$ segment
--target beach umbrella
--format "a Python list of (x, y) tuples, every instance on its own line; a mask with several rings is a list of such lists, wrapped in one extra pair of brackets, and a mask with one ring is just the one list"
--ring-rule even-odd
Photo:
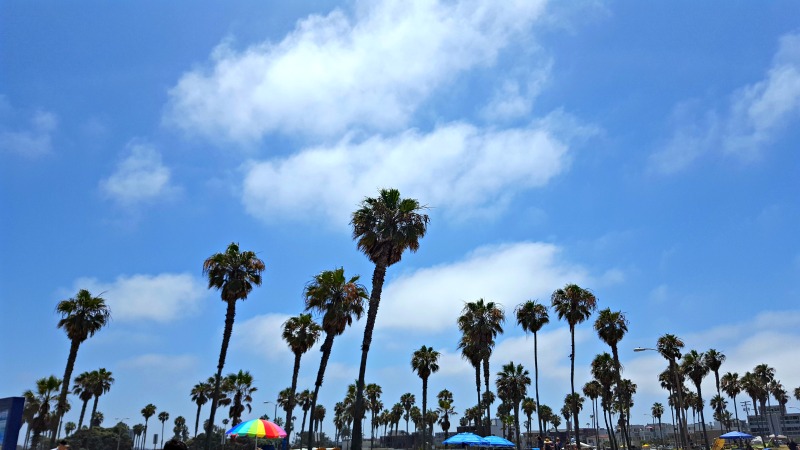
[(727, 440), (740, 439), (752, 439), (753, 437), (752, 435), (745, 433), (737, 431), (733, 431), (728, 433), (727, 433), (720, 436), (720, 438)]
[(462, 432), (450, 437), (443, 442), (443, 444), (448, 445), (461, 445), (465, 444), (470, 445), (487, 445), (486, 441), (481, 437), (473, 433), (466, 432)]
[(482, 438), (488, 443), (484, 445), (494, 447), (515, 447), (515, 444), (508, 440), (498, 436), (492, 435)]
[(258, 438), (263, 438), (270, 439), (287, 437), (287, 433), (279, 426), (273, 422), (261, 419), (255, 419), (250, 421), (242, 422), (226, 432), (226, 434), (230, 435), (254, 437), (256, 448)]

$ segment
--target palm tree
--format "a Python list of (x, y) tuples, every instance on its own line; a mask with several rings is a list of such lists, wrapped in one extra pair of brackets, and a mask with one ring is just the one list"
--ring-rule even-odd
[(82, 406), (77, 427), (79, 429), (81, 429), (86, 410), (88, 403), (94, 396), (91, 384), (91, 372), (84, 372), (76, 376), (72, 390), (73, 395), (76, 395), (82, 402)]
[[(517, 323), (522, 327), (524, 331), (533, 333), (534, 339), (534, 364), (535, 386), (535, 396), (536, 404), (539, 404), (538, 373), (538, 347), (537, 334), (545, 324), (549, 323), (549, 314), (546, 306), (534, 300), (530, 300), (518, 306), (516, 312)], [(539, 435), (543, 435), (543, 425), (541, 420), (538, 420), (539, 430)]]
[(611, 410), (613, 406), (613, 387), (615, 378), (613, 357), (609, 354), (604, 352), (604, 353), (596, 355), (591, 364), (591, 372), (594, 379), (600, 387), (601, 408), (603, 409), (604, 422), (612, 449), (617, 449), (616, 435), (612, 432), (613, 426), (613, 421), (611, 417)]
[(110, 311), (102, 297), (94, 297), (87, 289), (80, 289), (74, 298), (60, 301), (55, 309), (61, 316), (57, 326), (65, 331), (70, 342), (70, 348), (56, 409), (56, 422), (52, 429), (50, 445), (55, 447), (58, 423), (66, 409), (67, 395), (71, 381), (71, 376), (80, 345), (109, 323), (111, 316)]
[(662, 445), (663, 443), (662, 417), (664, 413), (664, 407), (660, 402), (655, 402), (651, 408), (651, 413), (652, 417), (658, 419), (659, 427), (659, 434)]
[(527, 443), (528, 447), (531, 447), (531, 435), (532, 419), (532, 415), (537, 409), (537, 404), (534, 399), (529, 397), (525, 397), (521, 404), (521, 408), (527, 418), (526, 424), (527, 438), (528, 436)]
[(708, 349), (704, 354), (704, 362), (707, 367), (714, 373), (715, 377), (715, 384), (718, 396), (721, 396), (721, 386), (720, 379), (719, 370), (726, 357), (724, 354), (714, 349)]
[(303, 412), (303, 418), (301, 423), (300, 442), (300, 446), (302, 449), (303, 435), (308, 411), (311, 409), (312, 403), (312, 398), (313, 394), (310, 390), (306, 389), (297, 395), (297, 400)]
[(134, 448), (137, 448), (137, 442), (141, 447), (141, 436), (144, 430), (144, 425), (140, 424), (135, 424), (132, 428), (136, 442), (134, 444)]
[(173, 426), (174, 437), (181, 440), (186, 440), (188, 436), (188, 428), (186, 424), (186, 420), (183, 416), (179, 416), (174, 419), (174, 428)]
[[(458, 347), (461, 351), (462, 358), (467, 359), (475, 370), (475, 377), (477, 396), (477, 406), (480, 407), (481, 403), (481, 370), (482, 356), (478, 344), (470, 341), (468, 336), (463, 333), (459, 341)], [(478, 425), (476, 422), (476, 428)]]
[(497, 373), (496, 383), (498, 395), (505, 402), (511, 405), (514, 411), (514, 423), (516, 430), (516, 438), (517, 450), (520, 450), (520, 427), (519, 416), (520, 404), (527, 394), (527, 387), (531, 382), (528, 371), (520, 364), (516, 365), (512, 361), (502, 367), (501, 371)]
[[(585, 396), (591, 400), (592, 404), (592, 418), (593, 422), (592, 426), (596, 433), (599, 427), (598, 425), (597, 406), (597, 399), (600, 398), (602, 391), (602, 387), (597, 380), (593, 380), (588, 382), (583, 386), (582, 390)], [(597, 440), (599, 443), (599, 436), (596, 436)]]
[[(628, 330), (628, 322), (624, 314), (620, 311), (612, 312), (609, 307), (600, 311), (596, 320), (594, 326), (599, 338), (605, 343), (611, 347), (614, 362), (615, 384), (619, 387), (621, 383), (621, 365), (619, 360), (618, 345)], [(629, 422), (629, 418), (625, 414), (626, 409), (622, 408), (620, 411), (620, 418), (622, 422), (621, 428), (627, 448), (631, 448), (630, 438), (625, 424)]]
[(39, 444), (41, 434), (46, 431), (53, 421), (57, 421), (58, 416), (57, 414), (58, 398), (56, 394), (61, 388), (62, 381), (53, 375), (37, 380), (35, 392), (26, 391), (23, 397), (33, 399), (33, 404), (39, 406), (35, 415), (29, 423), (29, 428), (33, 430), (33, 436), (31, 440), (31, 449), (36, 450)]
[(673, 388), (677, 394), (677, 402), (675, 410), (677, 420), (680, 428), (681, 446), (688, 446), (688, 432), (685, 417), (681, 421), (682, 413), (681, 407), (684, 403), (683, 398), (683, 383), (677, 362), (681, 357), (681, 350), (684, 346), (683, 341), (675, 335), (669, 334), (665, 334), (658, 339), (656, 348), (659, 354), (667, 360), (669, 364), (669, 370), (672, 377), (672, 383)]
[[(756, 390), (759, 403), (759, 409), (762, 416), (762, 420), (769, 428), (770, 424), (766, 418), (766, 405), (769, 400), (769, 394), (768, 387), (771, 381), (775, 380), (775, 369), (770, 367), (766, 364), (758, 364), (753, 370), (752, 374), (757, 390)], [(774, 430), (770, 430), (774, 435)]]
[[(106, 370), (104, 367), (91, 372), (89, 377), (91, 389), (93, 393), (94, 399), (92, 411), (90, 417), (94, 417), (95, 413), (96, 413), (99, 400), (99, 397), (107, 393), (115, 380), (111, 372)], [(90, 430), (94, 425), (93, 420), (90, 420)]]
[(72, 434), (72, 432), (76, 430), (77, 426), (74, 422), (70, 421), (68, 421), (64, 426), (65, 431), (67, 437)]
[[(364, 312), (364, 302), (368, 295), (365, 287), (358, 283), (360, 277), (356, 275), (348, 279), (344, 276), (344, 269), (340, 268), (332, 270), (324, 271), (316, 275), (312, 281), (307, 284), (304, 290), (305, 306), (306, 311), (312, 310), (323, 315), (322, 322), (322, 328), (325, 332), (325, 339), (321, 347), (322, 355), (315, 385), (311, 408), (311, 421), (314, 422), (316, 401), (324, 376), (325, 371), (335, 337), (342, 334), (354, 321), (360, 319)], [(309, 450), (313, 444), (309, 441)]]
[(401, 394), (400, 403), (403, 406), (404, 414), (403, 418), (406, 422), (406, 434), (409, 435), (409, 422), (411, 409), (414, 407), (415, 401), (415, 396), (410, 393), (406, 393), (402, 395)]
[[(560, 320), (566, 320), (569, 324), (571, 336), (571, 394), (575, 394), (574, 379), (575, 351), (575, 343), (574, 334), (576, 325), (587, 320), (596, 308), (597, 302), (596, 297), (588, 290), (582, 288), (575, 284), (567, 284), (564, 288), (554, 291), (551, 297), (551, 303)], [(575, 435), (576, 445), (580, 447), (579, 427), (576, 426)], [(574, 410), (574, 424), (579, 424), (578, 411)]]
[(453, 395), (448, 389), (443, 389), (437, 394), (438, 406), (437, 412), (439, 413), (440, 417), (439, 423), (445, 435), (446, 440), (449, 436), (449, 432), (450, 424), (449, 417), (456, 414), (456, 413), (453, 407)]
[(214, 377), (209, 377), (207, 381), (202, 381), (194, 385), (190, 393), (191, 399), (197, 406), (196, 418), (194, 432), (194, 436), (197, 436), (200, 415), (202, 406), (206, 403), (211, 395), (213, 395), (214, 383)]
[[(505, 319), (504, 313), (498, 304), (490, 301), (486, 302), (482, 298), (477, 301), (466, 303), (457, 322), (465, 341), (477, 347), (473, 350), (478, 353), (483, 364), (485, 395), (489, 392), (489, 361), (495, 342), (495, 337), (503, 332), (502, 324)], [(485, 398), (483, 402), (486, 412), (487, 423), (491, 423), (489, 403)]]
[(720, 386), (721, 384), (721, 390), (731, 397), (734, 405), (735, 415), (737, 426), (737, 431), (740, 431), (740, 423), (738, 417), (738, 409), (736, 400), (736, 396), (741, 393), (742, 389), (739, 379), (738, 373), (732, 372), (728, 372), (721, 377)]
[(153, 416), (157, 410), (156, 406), (152, 404), (148, 404), (140, 411), (145, 420), (143, 435), (143, 441), (146, 445), (147, 430), (149, 418)]
[(724, 413), (727, 406), (727, 401), (720, 395), (714, 395), (710, 401), (710, 405), (714, 411), (713, 418), (718, 421), (721, 425), (724, 421)]
[[(426, 347), (424, 344), (421, 348), (415, 351), (412, 356), (411, 363), (412, 370), (415, 371), (422, 380), (422, 413), (423, 417), (427, 417), (427, 384), (429, 376), (439, 370), (438, 361), (440, 354), (431, 347)], [(425, 423), (423, 421), (422, 433), (423, 449), (427, 448), (426, 429)]]
[(286, 413), (286, 423), (287, 441), (292, 431), (292, 423), (291, 419), (295, 403), (294, 401), (295, 397), (300, 366), (301, 356), (308, 351), (316, 344), (320, 337), (322, 329), (320, 325), (313, 320), (311, 314), (299, 314), (298, 316), (290, 318), (284, 323), (283, 328), (282, 337), (286, 342), (295, 357), (291, 386), (287, 396), (288, 402), (287, 407), (284, 409)]
[(377, 198), (365, 198), (361, 203), (359, 209), (352, 213), (353, 239), (357, 241), (357, 248), (364, 253), (375, 266), (372, 279), (372, 289), (364, 334), (355, 403), (355, 414), (352, 435), (353, 450), (362, 450), (362, 429), (361, 420), (364, 414), (363, 393), (367, 359), (387, 268), (400, 261), (405, 250), (416, 252), (419, 247), (419, 241), (426, 234), (429, 217), (421, 212), (425, 208), (415, 199), (402, 199), (397, 189), (381, 189)]
[(253, 285), (260, 286), (262, 281), (261, 275), (265, 268), (265, 264), (251, 251), (240, 251), (238, 243), (231, 243), (224, 253), (217, 253), (212, 255), (203, 262), (203, 273), (208, 277), (208, 289), (214, 288), (221, 291), (221, 300), (227, 304), (224, 331), (211, 402), (210, 416), (208, 422), (209, 429), (206, 431), (205, 450), (211, 450), (211, 429), (214, 425), (216, 410), (218, 405), (222, 375), (228, 347), (233, 328), (237, 300), (245, 300), (253, 289)]
[(252, 394), (258, 389), (252, 385), (254, 380), (250, 372), (239, 370), (238, 373), (232, 373), (227, 376), (225, 382), (229, 392), (233, 394), (232, 403), (229, 413), (231, 420), (231, 426), (234, 427), (241, 422), (241, 417), (245, 409), (250, 413), (252, 410), (251, 406), (252, 398)]
[(161, 446), (163, 450), (164, 425), (165, 423), (169, 418), (169, 413), (165, 411), (162, 411), (162, 412), (158, 414), (158, 419), (162, 424), (161, 442), (160, 446)]
[(370, 447), (373, 448), (376, 425), (376, 418), (379, 412), (383, 408), (383, 404), (380, 400), (382, 389), (377, 383), (370, 383), (365, 386), (365, 395), (367, 408), (371, 413)]

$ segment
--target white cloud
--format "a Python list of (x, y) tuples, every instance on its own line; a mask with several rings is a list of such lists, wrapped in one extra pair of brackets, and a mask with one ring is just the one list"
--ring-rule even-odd
[(162, 162), (161, 154), (151, 146), (139, 143), (132, 143), (128, 146), (130, 151), (128, 156), (119, 163), (114, 173), (100, 182), (100, 189), (108, 197), (120, 204), (128, 206), (168, 198), (176, 193), (176, 188), (170, 184), (171, 172)]
[(534, 124), (526, 128), (503, 130), (482, 130), (464, 123), (454, 123), (438, 127), (427, 135), (412, 130), (393, 137), (374, 137), (358, 143), (347, 137), (333, 146), (309, 148), (287, 158), (252, 163), (247, 167), (243, 188), (243, 203), (249, 213), (265, 221), (307, 219), (311, 216), (321, 216), (343, 226), (349, 223), (349, 214), (364, 196), (375, 194), (380, 187), (396, 187), (406, 196), (413, 197), (456, 219), (494, 214), (503, 209), (513, 195), (526, 189), (541, 186), (566, 169), (569, 163), (567, 146), (542, 124)]
[(552, 61), (546, 61), (541, 67), (532, 70), (525, 67), (525, 75), (507, 79), (499, 83), (489, 103), (483, 108), (482, 115), (490, 122), (511, 120), (527, 116), (530, 114), (534, 101), (549, 80), (550, 71), (552, 67)]
[(684, 102), (676, 106), (673, 119), (676, 125), (670, 140), (649, 158), (650, 168), (660, 173), (669, 174), (685, 169), (704, 156), (719, 151), (745, 162), (754, 160), (764, 152), (766, 147), (778, 139), (783, 131), (800, 116), (800, 34), (788, 34), (781, 38), (779, 48), (764, 79), (736, 90), (731, 96), (729, 108), (723, 114), (713, 110), (704, 111), (696, 102)]
[(281, 337), (283, 325), (291, 316), (284, 314), (271, 314), (259, 315), (236, 324), (236, 333), (232, 336), (231, 347), (247, 352), (256, 352), (261, 356), (269, 358), (292, 358), (293, 356), (285, 341)]
[[(36, 111), (25, 129), (13, 131), (9, 130), (0, 130), (0, 151), (4, 151), (14, 153), (28, 157), (38, 157), (52, 152), (52, 135), (56, 130), (58, 126), (58, 119), (56, 115), (50, 112), (44, 111)], [(11, 108), (5, 104), (4, 108)]]
[(464, 303), (482, 298), (499, 303), (505, 308), (507, 316), (511, 314), (516, 305), (530, 298), (548, 299), (554, 286), (560, 286), (570, 282), (584, 284), (591, 279), (584, 268), (559, 260), (559, 248), (551, 244), (524, 242), (482, 247), (469, 254), (461, 261), (418, 270), (400, 277), (387, 284), (382, 295), (380, 328), (391, 328), (424, 332), (439, 332), (453, 329), (458, 315)]
[(197, 362), (196, 356), (188, 355), (177, 355), (155, 354), (151, 353), (136, 356), (119, 362), (119, 368), (140, 370), (146, 373), (153, 371), (163, 374), (167, 372), (172, 373), (180, 373), (194, 368)]
[(498, 52), (543, 14), (544, 1), (519, 0), (500, 2), (464, 1), (460, 2), (387, 0), (358, 2), (352, 18), (338, 8), (326, 16), (313, 15), (299, 22), (294, 30), (279, 43), (263, 42), (238, 51), (227, 41), (220, 44), (211, 55), (211, 67), (195, 69), (183, 75), (171, 92), (165, 119), (190, 133), (242, 142), (254, 142), (269, 132), (280, 132), (329, 135), (356, 127), (379, 130), (393, 130), (406, 124), (411, 116), (436, 89), (469, 69), (493, 64)]
[(76, 289), (87, 289), (94, 294), (105, 298), (112, 312), (112, 320), (119, 321), (151, 320), (158, 322), (169, 322), (196, 312), (198, 303), (207, 297), (207, 292), (203, 281), (188, 274), (161, 274), (157, 275), (137, 275), (117, 277), (113, 282), (102, 282), (94, 278), (81, 278), (75, 281)]

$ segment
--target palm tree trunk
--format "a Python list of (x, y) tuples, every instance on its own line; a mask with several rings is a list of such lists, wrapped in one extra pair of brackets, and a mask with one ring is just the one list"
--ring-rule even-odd
[[(704, 408), (700, 408), (700, 417), (702, 424), (702, 429), (704, 441), (705, 446), (706, 450), (710, 450), (709, 442), (708, 437), (704, 415)], [(696, 384), (698, 394), (699, 402), (702, 406), (702, 395), (700, 382)]]
[(165, 421), (162, 421), (162, 426), (161, 441), (160, 445), (162, 448), (163, 450), (163, 445), (164, 427)]
[[(537, 409), (540, 405), (539, 395), (538, 376), (538, 345), (537, 334), (538, 333), (534, 332), (534, 360), (535, 382), (535, 387), (536, 401)], [(539, 436), (543, 435), (542, 421), (538, 418), (538, 408), (537, 410), (537, 420), (539, 427)]]
[(61, 385), (61, 390), (56, 408), (56, 413), (58, 418), (53, 425), (50, 443), (50, 447), (55, 447), (59, 423), (66, 409), (67, 397), (72, 374), (80, 343), (77, 339), (73, 339), (71, 342), (67, 363)]
[[(310, 428), (314, 428), (311, 424), (315, 423), (315, 412), (317, 401), (318, 392), (323, 382), (324, 374), (331, 351), (335, 335), (329, 332), (326, 332), (326, 338), (321, 348), (322, 356), (317, 377), (315, 384), (315, 388), (312, 400), (310, 419)], [(308, 450), (312, 450), (313, 442), (312, 436), (309, 436), (309, 441)], [(301, 449), (302, 447), (302, 435), (301, 437)]]
[(194, 434), (195, 438), (197, 435), (199, 424), (199, 419), (201, 411), (201, 406), (202, 406), (199, 402), (197, 405), (196, 421), (195, 423)]
[(77, 430), (80, 430), (82, 425), (85, 413), (88, 403), (88, 399), (84, 400), (82, 406), (79, 418), (78, 427), (77, 425)]
[(303, 434), (305, 430), (305, 425), (308, 411), (304, 410), (303, 418), (301, 424), (301, 432), (299, 437), (300, 443), (300, 447), (302, 450), (303, 444)]
[(609, 425), (608, 411), (606, 409), (604, 405), (603, 407), (603, 415), (606, 428), (607, 432), (607, 434), (609, 437), (609, 444), (613, 450), (614, 448), (615, 450), (615, 445), (612, 431)]
[(372, 291), (370, 296), (368, 312), (362, 345), (362, 352), (356, 391), (356, 396), (354, 408), (354, 421), (351, 440), (351, 450), (362, 450), (362, 442), (363, 434), (361, 421), (364, 415), (364, 400), (363, 396), (367, 358), (372, 339), (372, 335), (381, 297), (382, 289), (388, 264), (388, 254), (384, 260), (375, 264), (372, 281)]
[[(572, 347), (571, 360), (571, 393), (574, 398), (575, 395), (574, 381), (575, 363), (575, 347), (574, 330), (574, 326), (570, 325), (571, 331), (571, 343)], [(578, 409), (576, 406), (573, 411), (573, 416), (574, 418), (573, 423), (576, 424), (575, 429), (575, 435), (576, 445), (578, 449), (580, 449), (579, 426), (576, 425), (579, 424)]]
[(521, 444), (520, 433), (519, 410), (519, 401), (516, 401), (514, 405), (515, 417), (515, 424), (516, 444), (517, 450), (520, 450)]
[[(484, 377), (485, 391), (488, 396), (489, 388), (490, 367), (489, 369), (489, 358), (485, 357), (483, 360), (483, 367)], [(487, 430), (491, 429), (490, 403), (489, 405), (487, 401), (486, 408), (487, 425)]]
[(215, 415), (218, 404), (218, 399), (220, 391), (220, 387), (225, 360), (235, 318), (235, 300), (229, 300), (227, 303), (225, 326), (218, 365), (218, 370), (215, 379), (215, 386), (212, 398), (210, 415), (206, 432), (205, 446), (205, 450), (211, 450), (211, 430), (213, 430)]
[(95, 395), (94, 398), (93, 406), (91, 414), (89, 420), (89, 429), (91, 430), (93, 427), (93, 419), (95, 415), (96, 412), (99, 399), (99, 395)]
[[(477, 398), (477, 402), (476, 406), (479, 410), (482, 403), (481, 398), (481, 363), (479, 360), (475, 365), (474, 363), (476, 382)], [(480, 424), (479, 423), (475, 423), (477, 433), (481, 435), (481, 429), (479, 428)]]
[(423, 377), (422, 382), (423, 382), (422, 397), (422, 446), (423, 450), (427, 448), (426, 432), (427, 428), (427, 419), (426, 415), (427, 399), (427, 377)]
[(286, 427), (287, 437), (286, 435), (287, 442), (290, 442), (290, 438), (292, 431), (293, 425), (291, 420), (295, 403), (296, 389), (300, 366), (301, 354), (297, 353), (295, 356), (292, 381), (289, 398), (288, 399), (288, 406), (286, 409)]

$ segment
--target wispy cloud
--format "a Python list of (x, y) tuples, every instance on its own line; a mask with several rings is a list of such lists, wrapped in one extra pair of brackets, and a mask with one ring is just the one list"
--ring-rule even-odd
[(330, 135), (354, 128), (374, 130), (394, 130), (407, 124), (411, 116), (434, 91), (464, 71), (493, 64), (498, 52), (533, 24), (543, 14), (544, 2), (523, 0), (496, 2), (469, 1), (454, 3), (438, 1), (415, 2), (391, 1), (358, 1), (352, 17), (339, 8), (325, 16), (313, 15), (299, 22), (294, 30), (279, 43), (263, 42), (237, 52), (230, 41), (222, 42), (212, 53), (210, 67), (197, 69), (184, 74), (172, 90), (165, 120), (193, 134), (250, 143), (271, 132)]
[[(46, 111), (41, 110), (34, 112), (26, 124), (17, 129), (8, 129), (0, 124), (0, 152), (5, 152), (17, 154), (25, 157), (34, 158), (43, 156), (52, 152), (52, 136), (58, 128), (58, 118), (54, 113)], [(11, 111), (11, 107), (4, 100), (0, 99), (3, 103), (2, 108)]]
[(749, 162), (759, 158), (762, 153), (779, 138), (785, 129), (800, 118), (800, 33), (783, 35), (771, 65), (762, 80), (742, 87), (731, 94), (729, 106), (722, 112), (711, 109), (704, 110), (698, 102), (684, 102), (676, 107), (673, 119), (676, 125), (672, 137), (663, 147), (650, 156), (650, 168), (656, 171), (667, 174), (678, 172), (706, 155), (725, 155), (732, 156), (743, 162)]
[(130, 143), (128, 147), (128, 155), (119, 162), (114, 173), (100, 182), (100, 189), (105, 196), (123, 206), (133, 206), (141, 204), (170, 198), (177, 193), (177, 188), (171, 184), (171, 170), (163, 164), (161, 154), (152, 146), (140, 143)]

